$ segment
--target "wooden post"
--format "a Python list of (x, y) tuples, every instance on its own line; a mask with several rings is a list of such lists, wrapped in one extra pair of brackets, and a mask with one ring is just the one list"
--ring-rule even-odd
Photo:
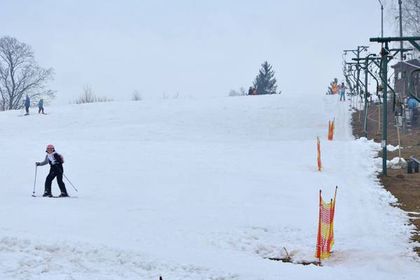
[(382, 106), (378, 106), (378, 129), (376, 134), (378, 135), (380, 134), (381, 122), (381, 112), (380, 107)]
[(401, 161), (401, 149), (400, 136), (399, 127), (397, 124), (397, 129), (398, 145), (399, 157), (399, 161)]

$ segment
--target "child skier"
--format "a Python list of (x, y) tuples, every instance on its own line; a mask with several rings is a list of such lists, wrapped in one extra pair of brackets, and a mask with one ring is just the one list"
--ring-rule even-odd
[(63, 157), (55, 151), (54, 145), (49, 144), (46, 149), (47, 154), (43, 162), (36, 162), (36, 166), (42, 166), (48, 163), (50, 164), (50, 170), (45, 182), (45, 189), (43, 197), (52, 197), (51, 186), (53, 179), (57, 176), (57, 182), (59, 186), (61, 193), (58, 197), (68, 197), (68, 193), (67, 193), (65, 185), (63, 181)]
[(38, 110), (39, 108), (38, 113), (41, 114), (39, 113), (45, 114), (43, 105), (44, 103), (43, 99), (40, 99), (38, 103)]

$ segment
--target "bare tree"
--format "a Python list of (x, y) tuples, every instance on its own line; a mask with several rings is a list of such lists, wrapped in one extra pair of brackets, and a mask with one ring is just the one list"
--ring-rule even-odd
[(243, 96), (247, 95), (247, 93), (244, 87), (240, 87), (240, 89), (238, 91), (233, 89), (232, 88), (229, 92), (229, 96)]
[(102, 102), (110, 102), (113, 100), (106, 97), (100, 97), (96, 96), (91, 86), (89, 85), (85, 85), (83, 89), (83, 93), (82, 94), (75, 102), (77, 104), (93, 103)]
[[(403, 31), (403, 36), (419, 36), (420, 32), (420, 0), (401, 0), (402, 23)], [(393, 0), (385, 0), (385, 4), (388, 6), (388, 10), (394, 15), (391, 22), (394, 27), (396, 33), (399, 34), (400, 29), (399, 20), (399, 1)], [(414, 49), (414, 56), (419, 56), (420, 52), (416, 49)], [(404, 42), (404, 47), (412, 48), (411, 44)]]
[[(420, 33), (420, 0), (402, 0), (401, 4), (402, 10), (402, 14), (403, 36), (418, 36)], [(392, 23), (395, 29), (395, 31), (399, 32), (399, 2), (395, 0), (385, 0), (385, 4), (388, 6), (388, 10), (394, 15)]]
[(419, 36), (420, 32), (420, 1), (418, 0), (404, 0), (403, 3), (402, 10), (403, 8), (403, 20), (404, 30), (407, 34), (408, 35), (415, 36)]
[(23, 105), (23, 97), (27, 95), (32, 98), (38, 99), (43, 98), (54, 97), (54, 91), (45, 88), (46, 81), (52, 79), (53, 73), (52, 68), (46, 69), (39, 67), (35, 61), (33, 52), (30, 46), (12, 37), (6, 36), (0, 38), (0, 110), (20, 109)]

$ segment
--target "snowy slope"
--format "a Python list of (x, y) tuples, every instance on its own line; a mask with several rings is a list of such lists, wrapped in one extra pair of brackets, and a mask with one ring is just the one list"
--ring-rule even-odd
[[(377, 144), (364, 140), (354, 140), (351, 134), (349, 105), (329, 96), (303, 96), (282, 94), (278, 96), (231, 97), (199, 100), (189, 99), (73, 105), (47, 108), (48, 115), (21, 116), (21, 111), (0, 112), (1, 175), (0, 218), (0, 279), (158, 279), (160, 274), (165, 279), (389, 279), (418, 279), (420, 267), (409, 240), (411, 230), (405, 213), (388, 205), (395, 199), (377, 183), (373, 161), (379, 148)], [(333, 256), (322, 267), (297, 265), (269, 261), (265, 257), (281, 257), (285, 246), (296, 260), (314, 260), (318, 211), (318, 192), (321, 187), (326, 200), (331, 197), (337, 184), (338, 188), (335, 228), (336, 241)], [(77, 193), (66, 180), (67, 190), (76, 198), (52, 199), (31, 197), (34, 182), (35, 162), (45, 157), (45, 145), (53, 143), (65, 159), (65, 174), (77, 188)], [(321, 137), (324, 172), (316, 171), (316, 135)], [(48, 166), (37, 168), (36, 194), (41, 195)], [(328, 120), (336, 118), (335, 142), (326, 142)], [(58, 194), (58, 186), (53, 181), (53, 193)]]

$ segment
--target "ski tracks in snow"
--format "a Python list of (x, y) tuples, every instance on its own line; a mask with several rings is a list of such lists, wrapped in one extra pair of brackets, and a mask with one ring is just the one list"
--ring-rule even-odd
[(47, 279), (62, 280), (88, 279), (92, 280), (99, 279), (103, 280), (132, 279), (159, 279), (159, 275), (166, 279), (207, 279), (218, 280), (239, 279), (239, 276), (216, 272), (206, 268), (190, 265), (182, 265), (165, 263), (161, 261), (154, 260), (133, 251), (126, 251), (102, 247), (96, 247), (86, 244), (50, 244), (42, 243), (10, 237), (5, 237), (0, 240), (0, 261), (1, 279)]

